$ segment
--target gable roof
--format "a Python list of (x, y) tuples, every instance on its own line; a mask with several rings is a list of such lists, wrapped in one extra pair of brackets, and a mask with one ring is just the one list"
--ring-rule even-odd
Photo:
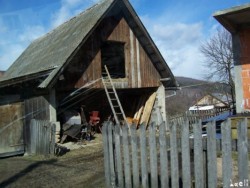
[(132, 27), (134, 32), (139, 36), (138, 39), (145, 50), (150, 55), (151, 59), (162, 78), (170, 77), (169, 86), (173, 87), (177, 86), (175, 79), (171, 71), (151, 38), (139, 18), (130, 4), (127, 0), (104, 0), (71, 19), (50, 32), (31, 43), (28, 47), (11, 66), (5, 73), (4, 77), (0, 78), (0, 87), (4, 87), (8, 85), (17, 83), (38, 77), (47, 76), (39, 86), (40, 88), (52, 87), (58, 77), (65, 67), (69, 64), (71, 59), (78, 50), (106, 15), (110, 14), (111, 10), (115, 12), (122, 10), (126, 18), (129, 22), (130, 27)]
[[(218, 93), (214, 93), (212, 94), (207, 94), (203, 96), (203, 97), (198, 100), (197, 101), (193, 106), (215, 106), (219, 105), (228, 106), (229, 104), (228, 105), (228, 100), (231, 100), (230, 96), (229, 98), (225, 95)], [(209, 103), (204, 103), (204, 102), (208, 102)], [(208, 99), (209, 101), (205, 100)], [(210, 101), (211, 100), (213, 101)]]

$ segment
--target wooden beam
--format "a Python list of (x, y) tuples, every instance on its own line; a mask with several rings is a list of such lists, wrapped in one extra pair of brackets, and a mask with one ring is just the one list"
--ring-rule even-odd
[(147, 127), (150, 117), (153, 107), (156, 97), (156, 92), (154, 92), (148, 99), (145, 105), (142, 116), (140, 122), (140, 124), (144, 122)]

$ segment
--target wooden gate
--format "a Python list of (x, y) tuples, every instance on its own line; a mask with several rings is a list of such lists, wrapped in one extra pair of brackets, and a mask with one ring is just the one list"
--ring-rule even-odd
[(248, 153), (249, 149), (247, 133), (247, 119), (244, 119), (238, 123), (238, 140), (231, 140), (231, 121), (230, 119), (221, 125), (221, 139), (216, 139), (216, 135), (215, 122), (208, 123), (206, 127), (206, 135), (202, 134), (202, 126), (200, 121), (190, 126), (190, 121), (174, 121), (169, 124), (170, 132), (166, 131), (165, 123), (158, 126), (152, 123), (147, 131), (142, 123), (137, 131), (136, 126), (132, 125), (129, 130), (127, 126), (114, 126), (112, 122), (104, 122), (103, 129), (104, 160), (106, 187), (127, 187), (125, 188), (150, 187), (154, 188), (161, 187), (195, 187), (199, 188), (206, 187), (231, 187), (237, 184), (246, 187), (250, 186)]
[(55, 142), (55, 128), (56, 128), (55, 124), (52, 123), (46, 120), (38, 120), (32, 119), (30, 122), (30, 129), (29, 127), (30, 133), (29, 137), (30, 143), (29, 142), (30, 147), (26, 149), (28, 149), (27, 153), (29, 154), (33, 154), (44, 155), (54, 154)]
[(24, 152), (24, 148), (23, 127), (23, 113), (22, 115), (23, 109), (23, 103), (21, 102), (16, 102), (14, 103), (0, 106), (0, 157), (5, 157), (14, 155), (23, 154)]

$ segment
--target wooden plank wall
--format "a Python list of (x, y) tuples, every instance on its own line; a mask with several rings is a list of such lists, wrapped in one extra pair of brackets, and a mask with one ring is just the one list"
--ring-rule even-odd
[(48, 100), (47, 100), (49, 96), (39, 96), (29, 99), (25, 100), (24, 104), (25, 106), (25, 112), (26, 120), (29, 119), (48, 120), (50, 119), (49, 104)]
[[(101, 53), (100, 48), (102, 44), (101, 42), (110, 41), (124, 42), (125, 56), (125, 63), (126, 79), (122, 80), (129, 83), (127, 84), (123, 84), (123, 87), (133, 88), (152, 87), (159, 87), (159, 82), (160, 76), (158, 72), (155, 68), (149, 57), (144, 50), (137, 39), (135, 35), (129, 26), (124, 18), (122, 18), (118, 21), (113, 18), (107, 18), (100, 25), (93, 33), (83, 47), (81, 51), (82, 54), (86, 54), (79, 61), (83, 64), (87, 64), (82, 75), (78, 80), (75, 85), (76, 89), (91, 81), (97, 79), (101, 77)], [(98, 87), (102, 87), (99, 81)], [(121, 81), (122, 79), (118, 80)]]
[(11, 103), (13, 104), (1, 105), (0, 108), (0, 156), (8, 156), (23, 153), (24, 151), (23, 129), (23, 103), (21, 102)]
[(31, 98), (24, 101), (24, 112), (25, 118), (24, 133), (24, 137), (27, 151), (31, 151), (31, 148), (30, 150), (32, 139), (31, 141), (30, 127), (30, 123), (31, 119), (42, 120), (48, 120), (49, 122), (50, 118), (49, 104), (48, 100), (49, 96), (39, 96), (37, 97)]
[(28, 153), (33, 154), (40, 155), (44, 155), (46, 156), (51, 154), (53, 155), (54, 154), (55, 142), (55, 124), (48, 122), (50, 121), (44, 120), (38, 120), (32, 119), (29, 126), (30, 126), (30, 137), (32, 141), (30, 144), (30, 151), (27, 151)]
[[(136, 132), (136, 125), (132, 124), (128, 132), (128, 126), (123, 126), (115, 125), (111, 122), (105, 122), (103, 125), (103, 131), (105, 163), (105, 174), (107, 187), (195, 187), (199, 188), (204, 187), (232, 187), (232, 185), (241, 185), (241, 187), (249, 187), (250, 184), (249, 179), (248, 157), (249, 153), (249, 138), (247, 138), (247, 119), (243, 119), (237, 126), (238, 132), (240, 139), (236, 140), (232, 140), (231, 135), (231, 122), (230, 119), (222, 124), (222, 139), (216, 139), (215, 122), (210, 122), (207, 126), (207, 138), (202, 138), (201, 122), (190, 125), (188, 121), (180, 121), (170, 122), (170, 132), (166, 132), (166, 123), (156, 126), (153, 122), (149, 127), (149, 132), (145, 131), (145, 124), (141, 124)], [(190, 131), (194, 133), (194, 137), (190, 139)], [(221, 144), (221, 148), (218, 148), (217, 140)], [(232, 157), (233, 150), (236, 157)], [(235, 143), (237, 144), (238, 149), (236, 150)], [(138, 183), (138, 175), (141, 176)]]

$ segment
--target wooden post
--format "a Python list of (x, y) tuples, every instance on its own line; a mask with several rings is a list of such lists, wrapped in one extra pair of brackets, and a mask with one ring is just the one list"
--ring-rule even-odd
[(124, 161), (124, 165), (125, 181), (125, 187), (127, 188), (131, 188), (132, 186), (131, 180), (131, 176), (130, 159), (129, 151), (128, 134), (128, 126), (122, 126), (122, 130), (123, 134), (122, 138), (123, 144)]
[(124, 187), (123, 172), (122, 162), (121, 151), (121, 146), (120, 135), (121, 129), (120, 125), (116, 125), (115, 128), (115, 146), (116, 160), (116, 164), (118, 165), (116, 165), (118, 181), (118, 185), (116, 185), (120, 188), (123, 188)]
[(114, 123), (110, 122), (108, 124), (108, 140), (109, 148), (108, 146), (109, 150), (109, 158), (110, 172), (111, 186), (115, 186), (115, 173), (114, 168), (115, 164), (114, 166), (115, 162), (114, 155), (113, 140), (113, 124)]
[(152, 123), (149, 128), (149, 140), (150, 156), (150, 161), (151, 177), (151, 187), (157, 188), (158, 186), (158, 181), (157, 164), (157, 151), (155, 130), (155, 125), (156, 124)]
[(186, 187), (191, 187), (191, 179), (190, 162), (190, 153), (189, 136), (189, 124), (187, 120), (185, 120), (184, 123), (181, 128), (182, 129), (181, 134), (182, 137), (181, 141), (182, 159), (182, 173), (183, 185)]
[(159, 131), (160, 131), (159, 134), (160, 152), (160, 161), (161, 179), (161, 187), (166, 188), (170, 187), (169, 186), (169, 183), (168, 178), (169, 180), (168, 167), (168, 158), (167, 151), (166, 134), (166, 126), (164, 121), (160, 126)]
[(200, 120), (198, 124), (197, 122), (194, 126), (194, 159), (195, 165), (194, 163), (195, 169), (195, 187), (203, 188), (204, 186), (204, 179), (203, 162), (203, 156), (202, 137), (202, 127), (201, 122)]
[(223, 122), (221, 126), (222, 138), (222, 165), (223, 183), (223, 187), (230, 187), (230, 184), (232, 176), (232, 163), (231, 140), (231, 119), (228, 119), (224, 124)]
[(134, 124), (132, 124), (130, 131), (131, 129), (131, 136), (132, 152), (132, 163), (133, 179), (133, 187), (139, 187), (139, 174), (138, 157), (138, 145), (136, 129), (136, 125)]
[(55, 140), (56, 128), (56, 124), (55, 123), (51, 123), (50, 126), (51, 131), (50, 132), (50, 148), (49, 151), (50, 149), (49, 153), (51, 154), (54, 154), (55, 148)]
[(50, 102), (49, 106), (50, 114), (50, 121), (55, 122), (57, 121), (56, 108), (56, 97), (55, 90), (54, 88), (50, 90)]
[(248, 143), (247, 130), (248, 120), (249, 119), (245, 118), (238, 124), (237, 133), (238, 131), (238, 166), (239, 182), (243, 182), (248, 180)]
[(109, 156), (109, 152), (108, 135), (108, 122), (104, 122), (102, 128), (102, 136), (103, 140), (104, 156), (104, 165), (105, 175), (106, 187), (110, 187), (111, 186), (111, 182), (110, 178), (111, 176), (110, 171)]
[(207, 149), (208, 171), (208, 175), (207, 173), (208, 179), (208, 184), (207, 186), (212, 188), (216, 188), (217, 186), (217, 165), (216, 140), (216, 125), (214, 120), (213, 122), (209, 122), (207, 125)]
[(142, 182), (142, 186), (143, 188), (147, 188), (149, 187), (148, 178), (147, 161), (148, 161), (147, 157), (147, 153), (146, 136), (146, 128), (145, 123), (144, 123), (140, 125), (140, 141), (141, 157), (141, 170)]
[(170, 126), (170, 136), (171, 158), (171, 187), (175, 188), (179, 187), (179, 173), (178, 156), (177, 144), (176, 133), (176, 129), (177, 125), (176, 122), (171, 125)]
[(148, 99), (145, 105), (142, 116), (140, 122), (141, 123), (145, 122), (145, 123), (147, 127), (150, 118), (151, 112), (152, 111), (156, 96), (156, 92), (154, 92)]

